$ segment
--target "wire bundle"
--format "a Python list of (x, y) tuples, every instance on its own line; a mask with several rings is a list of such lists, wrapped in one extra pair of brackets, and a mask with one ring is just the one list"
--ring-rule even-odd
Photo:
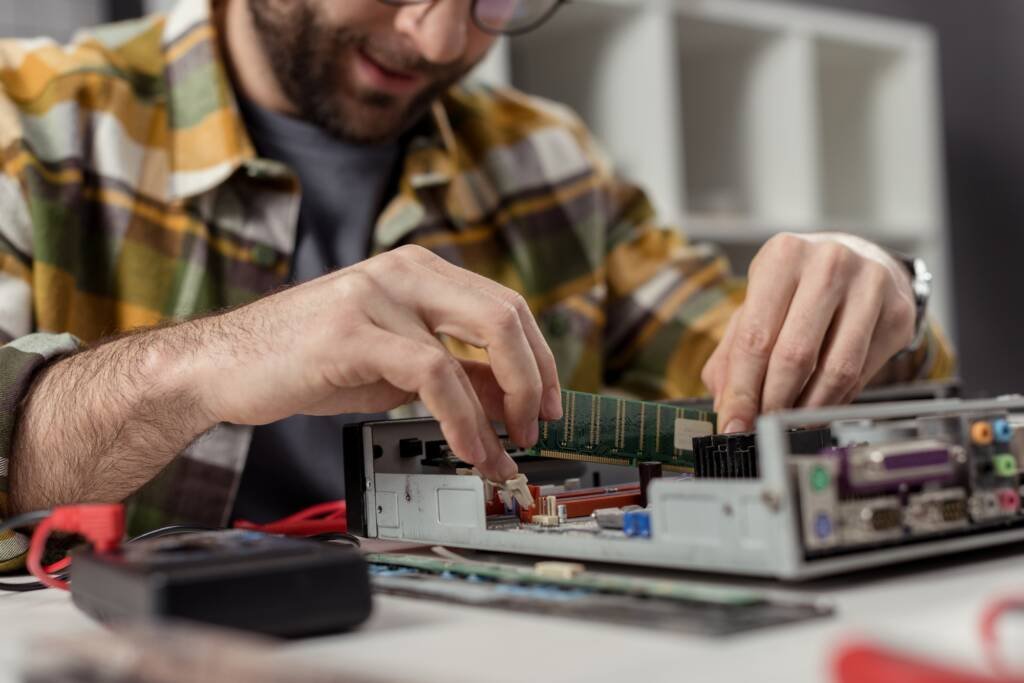
[[(48, 538), (54, 532), (67, 532), (81, 535), (99, 552), (111, 552), (120, 547), (124, 534), (124, 506), (117, 504), (93, 504), (65, 506), (21, 514), (0, 522), (0, 535), (9, 531), (34, 527), (26, 561), (27, 568), (37, 580), (16, 582), (0, 581), (0, 591), (25, 592), (48, 588), (69, 589), (67, 569), (72, 559), (68, 557), (48, 565), (42, 564)], [(342, 541), (356, 547), (360, 545), (359, 538), (347, 532), (346, 503), (342, 500), (321, 503), (279, 520), (265, 524), (258, 524), (245, 520), (236, 521), (234, 527), (266, 533), (313, 538), (324, 541)], [(179, 524), (158, 528), (128, 539), (127, 544), (170, 535), (217, 530), (211, 527)]]

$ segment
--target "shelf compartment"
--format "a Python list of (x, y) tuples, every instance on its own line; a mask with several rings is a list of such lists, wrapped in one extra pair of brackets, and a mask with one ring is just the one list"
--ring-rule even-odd
[(679, 67), (686, 205), (687, 213), (719, 218), (750, 219), (789, 224), (794, 229), (810, 227), (818, 216), (817, 163), (813, 138), (806, 131), (815, 125), (813, 94), (808, 82), (810, 47), (807, 39), (770, 26), (745, 25), (686, 15), (677, 20)]
[(571, 4), (541, 29), (509, 41), (512, 83), (523, 90), (567, 105), (580, 115), (624, 176), (645, 186), (657, 207), (668, 215), (679, 215), (680, 159), (671, 151), (681, 148), (674, 72), (671, 23), (664, 10), (650, 3), (608, 3), (591, 1)]
[(877, 43), (860, 43), (833, 37), (820, 37), (815, 40), (821, 182), (822, 211), (825, 221), (914, 226), (923, 232), (933, 232), (937, 222), (935, 176), (931, 171), (939, 162), (934, 156), (935, 123), (932, 114), (934, 105), (929, 100), (927, 60), (920, 52), (928, 47), (913, 43), (887, 46)]

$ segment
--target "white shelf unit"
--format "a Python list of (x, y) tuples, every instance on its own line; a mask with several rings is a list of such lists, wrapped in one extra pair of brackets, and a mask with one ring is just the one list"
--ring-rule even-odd
[(540, 30), (501, 43), (477, 75), (571, 105), (584, 118), (625, 175), (646, 187), (662, 214), (693, 238), (721, 242), (732, 254), (740, 272), (757, 246), (779, 231), (839, 230), (861, 235), (887, 247), (925, 257), (936, 277), (932, 309), (948, 331), (953, 329), (941, 145), (937, 52), (933, 32), (924, 25), (866, 15), (762, 0), (573, 0)]

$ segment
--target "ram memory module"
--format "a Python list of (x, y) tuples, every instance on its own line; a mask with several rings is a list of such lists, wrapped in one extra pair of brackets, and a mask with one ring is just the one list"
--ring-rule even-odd
[(716, 433), (716, 417), (714, 413), (665, 404), (562, 390), (563, 417), (559, 420), (541, 422), (539, 442), (529, 452), (533, 455), (559, 459), (632, 466), (644, 461), (658, 461), (673, 469), (692, 471), (694, 464), (693, 438)]

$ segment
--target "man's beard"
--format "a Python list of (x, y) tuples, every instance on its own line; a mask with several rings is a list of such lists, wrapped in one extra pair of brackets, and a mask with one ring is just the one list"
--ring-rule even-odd
[[(352, 142), (369, 144), (394, 140), (420, 119), (434, 101), (472, 68), (473, 64), (437, 65), (421, 59), (396, 46), (372, 41), (369, 37), (352, 29), (332, 27), (318, 16), (311, 0), (298, 0), (286, 9), (273, 0), (250, 0), (249, 4), (253, 20), (280, 87), (296, 108), (299, 116), (340, 139)], [(344, 58), (356, 58), (359, 49), (397, 71), (426, 76), (428, 85), (405, 105), (401, 99), (384, 92), (363, 90), (351, 82), (351, 72), (339, 63)]]

